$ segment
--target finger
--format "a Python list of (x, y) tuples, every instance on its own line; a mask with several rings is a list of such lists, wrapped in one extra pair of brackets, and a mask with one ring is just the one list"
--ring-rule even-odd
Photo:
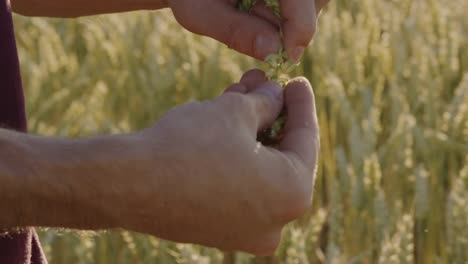
[(223, 94), (226, 93), (231, 92), (242, 93), (246, 93), (248, 90), (246, 86), (244, 84), (240, 83), (234, 83), (236, 84), (231, 84), (229, 87), (224, 90)]
[(265, 59), (269, 54), (276, 53), (281, 45), (279, 32), (275, 27), (265, 20), (245, 12), (238, 11), (235, 7), (224, 1), (191, 1), (190, 8), (186, 7), (187, 3), (183, 1), (173, 1), (171, 6), (178, 21), (186, 28), (195, 33), (208, 36), (226, 44), (227, 46), (240, 52), (261, 60)]
[(255, 137), (256, 133), (271, 125), (278, 116), (282, 108), (283, 104), (283, 88), (278, 83), (269, 81), (262, 84), (256, 89), (247, 94), (252, 102), (252, 107), (253, 113), (248, 113), (255, 116), (255, 124), (253, 124), (253, 128), (255, 131)]
[(281, 0), (281, 11), (284, 21), (283, 25), (284, 41), (285, 48), (289, 58), (294, 61), (297, 62), (312, 39), (316, 29), (316, 9), (314, 0)]
[(250, 12), (274, 25), (279, 29), (279, 28), (281, 24), (281, 20), (273, 13), (271, 9), (267, 7), (263, 1), (261, 2), (257, 2), (250, 11)]
[(278, 148), (282, 151), (292, 153), (309, 169), (314, 170), (316, 166), (319, 146), (319, 131), (317, 119), (314, 94), (311, 86), (307, 79), (302, 77), (291, 80), (285, 88), (284, 100), (288, 116), (284, 131), (284, 137)]
[(245, 72), (240, 81), (240, 84), (242, 84), (246, 86), (247, 92), (251, 91), (258, 87), (263, 83), (267, 81), (266, 75), (263, 71), (256, 69), (255, 69)]

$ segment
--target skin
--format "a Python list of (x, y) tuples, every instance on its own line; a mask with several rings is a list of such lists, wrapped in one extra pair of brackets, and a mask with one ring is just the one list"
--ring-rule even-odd
[(317, 17), (329, 0), (280, 0), (282, 21), (278, 21), (269, 10), (265, 8), (261, 2), (249, 14), (236, 10), (236, 0), (102, 0), (98, 1), (92, 0), (11, 0), (12, 9), (17, 13), (30, 16), (65, 17), (75, 17), (138, 10), (154, 10), (169, 7), (179, 23), (189, 31), (216, 39), (237, 51), (261, 60), (270, 54), (276, 53), (281, 45), (279, 26), (284, 30), (284, 45), (290, 59), (297, 62), (311, 41), (316, 30)]
[[(227, 250), (240, 250), (259, 255), (271, 255), (278, 245), (284, 225), (302, 214), (310, 205), (318, 155), (319, 139), (313, 91), (309, 83), (305, 78), (293, 79), (284, 90), (278, 84), (266, 81), (263, 71), (254, 70), (245, 74), (239, 82), (228, 87), (223, 95), (209, 101), (188, 103), (174, 108), (152, 126), (144, 130), (128, 134), (77, 139), (39, 137), (0, 129), (0, 212), (7, 212), (0, 219), (0, 229), (33, 226), (60, 227), (95, 230), (121, 228), (153, 235), (174, 241), (195, 243)], [(12, 0), (11, 5), (14, 12), (28, 16), (73, 17), (138, 10), (171, 9), (178, 22), (190, 31), (213, 38), (242, 53), (260, 59), (277, 52), (280, 46), (279, 27), (283, 28), (285, 48), (292, 60), (298, 60), (314, 35), (317, 16), (327, 1), (317, 0), (281, 0), (283, 21), (278, 21), (260, 2), (249, 14), (237, 11), (235, 1), (229, 0), (69, 0)], [(288, 119), (283, 140), (277, 149), (263, 146), (256, 141), (256, 133), (273, 122), (284, 105), (288, 110)]]
[[(195, 243), (227, 250), (239, 250), (258, 255), (271, 255), (278, 245), (284, 225), (301, 215), (310, 206), (319, 145), (319, 136), (313, 91), (305, 77), (292, 80), (284, 90), (276, 83), (266, 81), (264, 73), (257, 69), (246, 73), (239, 82), (228, 87), (224, 94), (212, 100), (191, 102), (174, 108), (149, 128), (129, 134), (76, 139), (39, 137), (0, 129), (0, 212), (7, 212), (0, 219), (0, 228), (35, 226), (61, 227), (91, 230), (121, 228), (153, 235), (173, 241)], [(289, 113), (284, 138), (278, 148), (263, 146), (256, 141), (257, 132), (274, 121), (284, 105)]]

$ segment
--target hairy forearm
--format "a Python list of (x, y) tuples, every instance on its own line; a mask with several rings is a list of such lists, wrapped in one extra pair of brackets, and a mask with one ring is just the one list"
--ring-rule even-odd
[(68, 1), (56, 0), (10, 0), (12, 8), (15, 12), (23, 15), (30, 16), (59, 17), (76, 17), (93, 15), (111, 13), (123, 12), (139, 10), (153, 10), (167, 7), (167, 0), (72, 0)]
[(141, 172), (143, 166), (135, 166), (141, 163), (142, 156), (136, 146), (137, 137), (130, 135), (107, 136), (84, 139), (66, 139), (37, 137), (4, 130), (0, 130), (0, 211), (2, 216), (0, 220), (0, 228), (6, 228), (30, 226), (42, 226), (87, 229), (101, 229), (118, 227), (115, 221), (118, 217), (118, 212), (113, 205), (131, 193), (122, 193), (122, 182), (133, 175)]

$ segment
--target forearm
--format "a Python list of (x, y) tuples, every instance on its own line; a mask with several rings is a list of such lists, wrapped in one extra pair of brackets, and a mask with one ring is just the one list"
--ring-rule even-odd
[(122, 182), (127, 177), (138, 172), (139, 168), (135, 165), (135, 161), (140, 156), (134, 147), (136, 138), (130, 135), (100, 137), (74, 140), (70, 139), (46, 138), (32, 136), (0, 129), (0, 210), (2, 216), (0, 220), (0, 229), (5, 228), (29, 226), (41, 226), (89, 229), (100, 229), (117, 227), (115, 221), (117, 217), (112, 205), (118, 197), (125, 197), (120, 188), (114, 188), (114, 181)]
[(20, 14), (28, 16), (61, 17), (75, 17), (111, 13), (123, 12), (139, 10), (153, 10), (167, 7), (167, 0), (72, 0), (68, 1), (56, 0), (10, 0), (13, 11)]

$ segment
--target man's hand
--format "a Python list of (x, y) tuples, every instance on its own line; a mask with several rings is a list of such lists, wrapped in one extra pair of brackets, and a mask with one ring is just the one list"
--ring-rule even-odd
[(213, 38), (240, 52), (262, 60), (270, 54), (277, 53), (281, 44), (279, 27), (282, 27), (284, 34), (284, 42), (287, 53), (292, 60), (298, 61), (304, 50), (311, 41), (316, 29), (316, 22), (318, 15), (329, 0), (280, 0), (282, 21), (280, 21), (268, 10), (260, 0), (249, 13), (237, 10), (237, 0), (104, 0), (97, 1), (91, 0), (72, 0), (68, 1), (54, 0), (11, 0), (11, 5), (14, 11), (22, 15), (35, 16), (62, 17), (75, 17), (138, 10), (151, 10), (170, 7), (177, 21), (189, 31)]
[[(266, 81), (263, 72), (255, 70), (245, 74), (240, 82), (229, 87), (224, 94), (212, 101), (190, 103), (174, 108), (154, 126), (140, 133), (150, 158), (154, 152), (154, 159), (163, 160), (170, 173), (163, 179), (150, 175), (146, 175), (138, 181), (158, 189), (157, 196), (148, 196), (146, 200), (137, 194), (118, 202), (123, 205), (144, 208), (138, 218), (128, 216), (127, 228), (147, 233), (152, 233), (167, 239), (219, 247), (226, 250), (242, 250), (258, 254), (272, 254), (279, 243), (282, 227), (288, 222), (298, 217), (310, 206), (319, 140), (313, 93), (308, 81), (303, 78), (293, 80), (285, 89), (284, 102), (288, 112), (285, 138), (278, 149), (269, 148), (256, 141), (257, 132), (270, 125), (275, 120), (283, 106), (283, 91), (279, 84)], [(133, 175), (132, 179), (138, 179), (139, 175)]]
[(283, 27), (285, 47), (290, 58), (295, 61), (299, 60), (305, 48), (311, 41), (316, 29), (316, 22), (318, 15), (329, 0), (280, 0), (282, 21), (277, 21), (271, 12), (259, 1), (250, 14), (237, 10), (237, 0), (200, 0), (196, 1), (186, 0), (168, 0), (169, 5), (179, 23), (192, 32), (211, 37), (242, 53), (249, 55), (258, 59), (263, 59), (270, 54), (277, 52), (281, 44), (279, 30), (279, 26)]
[[(211, 101), (193, 102), (174, 108), (152, 127), (133, 134), (74, 139), (45, 138), (0, 130), (0, 212), (7, 212), (0, 219), (0, 229), (17, 226), (42, 226), (84, 229), (101, 229), (122, 228), (150, 234), (174, 241), (196, 243), (228, 250), (241, 250), (260, 255), (272, 254), (279, 242), (282, 228), (286, 223), (299, 216), (310, 206), (319, 145), (319, 139), (313, 92), (307, 80), (300, 78), (290, 81), (284, 92), (278, 84), (266, 81), (263, 72), (255, 70), (245, 74), (240, 82), (229, 87), (224, 94)], [(283, 107), (283, 101), (288, 113), (285, 135), (277, 150), (256, 142), (256, 133), (273, 122)]]

